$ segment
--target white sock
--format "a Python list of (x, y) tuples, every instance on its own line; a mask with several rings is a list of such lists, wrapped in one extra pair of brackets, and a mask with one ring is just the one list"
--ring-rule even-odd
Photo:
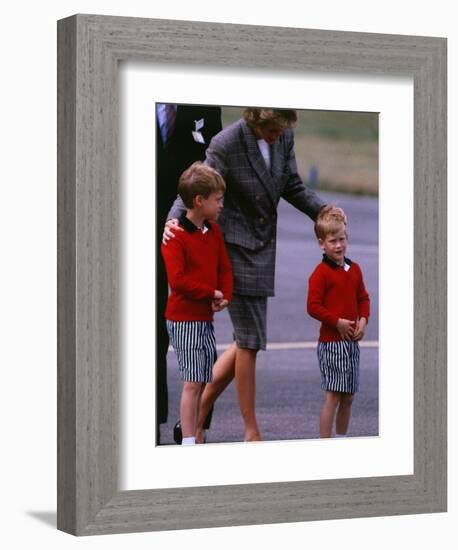
[(344, 438), (348, 436), (345, 434), (337, 434), (336, 432), (335, 437), (338, 438)]
[(184, 437), (182, 440), (182, 445), (195, 445), (195, 437)]

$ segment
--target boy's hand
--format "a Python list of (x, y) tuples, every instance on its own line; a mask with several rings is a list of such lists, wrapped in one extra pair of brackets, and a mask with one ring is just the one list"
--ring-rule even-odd
[(354, 328), (351, 326), (355, 324), (354, 320), (353, 322), (347, 319), (343, 319), (339, 318), (336, 327), (341, 337), (345, 340), (349, 340), (354, 338)]
[(217, 312), (221, 311), (226, 307), (228, 306), (228, 300), (224, 299), (220, 299), (222, 300), (213, 300), (212, 303), (212, 310), (213, 312)]
[(179, 222), (178, 219), (174, 218), (167, 221), (164, 227), (164, 229), (162, 241), (165, 246), (167, 246), (167, 243), (170, 239), (175, 237), (174, 232), (175, 231), (183, 231), (183, 228), (179, 226)]
[(224, 298), (223, 293), (219, 290), (215, 290), (214, 293), (214, 298), (212, 301), (212, 311), (215, 312), (221, 311), (223, 309), (228, 305), (228, 301)]
[(356, 328), (353, 336), (353, 340), (357, 341), (362, 339), (364, 335), (366, 326), (367, 326), (367, 319), (363, 317), (356, 321)]

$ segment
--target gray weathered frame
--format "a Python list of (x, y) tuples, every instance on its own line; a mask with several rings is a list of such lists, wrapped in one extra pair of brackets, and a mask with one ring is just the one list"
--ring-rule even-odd
[[(312, 30), (85, 15), (77, 15), (58, 21), (58, 529), (77, 535), (83, 535), (208, 527), (446, 511), (446, 142), (446, 39), (439, 38)], [(382, 75), (408, 75), (414, 78), (414, 186), (414, 291), (415, 295), (414, 348), (414, 475), (134, 491), (118, 491), (118, 289), (119, 285), (118, 230), (119, 197), (118, 134), (118, 64), (119, 60), (149, 60), (153, 62), (203, 64), (213, 66), (270, 68), (274, 77), (276, 70), (356, 73), (367, 72)]]

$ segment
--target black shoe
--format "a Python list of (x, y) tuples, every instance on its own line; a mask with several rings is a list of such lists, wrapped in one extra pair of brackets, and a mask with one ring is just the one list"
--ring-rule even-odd
[(173, 438), (176, 444), (181, 445), (183, 437), (182, 434), (181, 424), (180, 420), (178, 420), (175, 425), (173, 429)]

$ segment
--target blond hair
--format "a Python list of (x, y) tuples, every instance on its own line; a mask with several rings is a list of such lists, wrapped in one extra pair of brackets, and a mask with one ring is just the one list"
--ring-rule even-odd
[(346, 222), (345, 217), (340, 209), (333, 205), (328, 205), (321, 209), (317, 217), (314, 228), (315, 232), (317, 238), (323, 240), (329, 235), (333, 235), (346, 228)]
[(222, 176), (214, 169), (200, 162), (196, 162), (183, 172), (179, 179), (178, 189), (178, 193), (187, 208), (193, 208), (193, 202), (195, 197), (199, 195), (208, 198), (211, 193), (220, 192), (224, 193), (226, 189), (226, 185)]

